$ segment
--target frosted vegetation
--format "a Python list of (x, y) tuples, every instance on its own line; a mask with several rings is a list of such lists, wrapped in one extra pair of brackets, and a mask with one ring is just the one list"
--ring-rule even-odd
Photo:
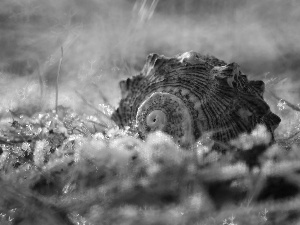
[[(226, 4), (216, 0), (175, 1), (91, 0), (85, 2), (68, 0), (57, 1), (35, 0), (2, 0), (0, 4), (0, 91), (1, 95), (0, 106), (1, 125), (0, 142), (0, 224), (8, 225), (121, 224), (171, 224), (219, 225), (300, 224), (300, 149), (299, 70), (298, 64), (300, 52), (298, 24), (300, 13), (300, 7), (297, 1), (257, 0), (228, 0)], [(204, 134), (191, 149), (182, 149), (174, 143), (171, 137), (159, 132), (151, 134), (146, 140), (139, 140), (136, 134), (117, 127), (109, 118), (119, 99), (118, 81), (137, 73), (141, 68), (148, 53), (153, 52), (170, 56), (191, 49), (195, 51), (212, 54), (229, 62), (236, 61), (250, 77), (264, 80), (266, 84), (265, 97), (274, 112), (282, 118), (282, 122), (276, 132), (276, 142), (269, 146), (270, 137), (263, 126), (259, 126), (250, 134), (243, 134), (231, 142), (232, 146), (225, 155), (212, 150), (213, 142), (209, 133)], [(58, 85), (58, 106), (56, 106), (56, 85)]]

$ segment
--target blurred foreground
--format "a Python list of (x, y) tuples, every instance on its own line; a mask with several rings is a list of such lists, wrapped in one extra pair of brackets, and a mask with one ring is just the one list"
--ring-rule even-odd
[(202, 137), (189, 151), (182, 149), (174, 143), (171, 137), (159, 132), (152, 134), (143, 142), (135, 135), (106, 122), (102, 115), (92, 116), (79, 115), (67, 108), (59, 107), (58, 114), (52, 112), (40, 113), (32, 117), (22, 117), (12, 123), (2, 122), (0, 169), (0, 185), (1, 189), (0, 204), (0, 223), (8, 225), (20, 224), (25, 225), (51, 224), (55, 225), (114, 224), (173, 224), (221, 224), (226, 225), (241, 224), (245, 225), (270, 224), (298, 224), (300, 220), (300, 184), (299, 180), (300, 144), (299, 136), (281, 139), (269, 148), (265, 144), (271, 140), (264, 126), (259, 126), (250, 134), (241, 135), (238, 139), (232, 142), (233, 146), (224, 156), (211, 149), (212, 143), (208, 136)]

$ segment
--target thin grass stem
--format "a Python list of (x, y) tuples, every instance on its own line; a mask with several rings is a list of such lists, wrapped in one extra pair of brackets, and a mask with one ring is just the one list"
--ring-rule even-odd
[(40, 70), (40, 64), (38, 60), (37, 63), (37, 72), (39, 80), (40, 88), (40, 107), (43, 108), (43, 104), (44, 92), (44, 85), (42, 76)]
[(282, 100), (286, 103), (287, 107), (288, 106), (292, 109), (296, 111), (299, 111), (300, 113), (300, 108), (294, 104), (290, 102), (285, 99), (278, 97), (277, 95), (270, 91), (269, 93), (276, 99), (279, 101)]
[(61, 45), (61, 57), (59, 61), (58, 71), (57, 72), (56, 87), (56, 95), (55, 108), (56, 114), (58, 111), (58, 99), (59, 89), (58, 91), (59, 87), (59, 80), (62, 63), (63, 57), (63, 48)]

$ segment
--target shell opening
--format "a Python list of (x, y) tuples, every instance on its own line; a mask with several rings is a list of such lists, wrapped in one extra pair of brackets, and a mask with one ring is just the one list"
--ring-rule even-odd
[(167, 120), (166, 116), (164, 112), (160, 110), (155, 110), (150, 113), (149, 114), (146, 119), (146, 123), (152, 130), (156, 130), (157, 129), (162, 130), (167, 122)]
[(161, 92), (154, 92), (142, 102), (137, 111), (136, 117), (136, 121), (138, 130), (141, 137), (144, 138), (151, 132), (158, 130), (160, 130), (168, 134), (173, 137), (175, 142), (179, 143), (181, 146), (185, 147), (189, 146), (194, 142), (193, 127), (193, 120), (187, 107), (181, 99), (175, 95), (169, 93)]

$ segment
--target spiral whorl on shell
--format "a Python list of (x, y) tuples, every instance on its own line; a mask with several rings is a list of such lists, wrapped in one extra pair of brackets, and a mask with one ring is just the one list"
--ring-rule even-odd
[(235, 63), (228, 64), (212, 56), (205, 56), (195, 52), (188, 52), (170, 58), (154, 54), (150, 54), (142, 71), (139, 75), (120, 82), (122, 97), (118, 109), (113, 113), (112, 118), (120, 127), (130, 126), (136, 128), (143, 139), (150, 131), (161, 130), (169, 134), (181, 145), (185, 147), (189, 146), (197, 140), (204, 132), (212, 132), (212, 137), (215, 141), (226, 143), (240, 134), (246, 132), (251, 132), (257, 124), (264, 124), (273, 136), (273, 132), (280, 122), (280, 118), (271, 112), (270, 108), (263, 98), (264, 86), (264, 81), (249, 81), (246, 75), (241, 72), (239, 66)]

